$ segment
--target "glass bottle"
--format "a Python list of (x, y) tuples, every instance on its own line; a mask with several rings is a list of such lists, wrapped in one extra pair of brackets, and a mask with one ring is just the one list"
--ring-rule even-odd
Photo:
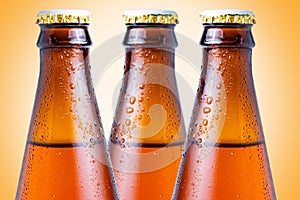
[(87, 29), (91, 18), (90, 12), (85, 10), (46, 10), (38, 13), (37, 22), (41, 29), (37, 45), (40, 49), (40, 72), (36, 96), (23, 162), (16, 199), (28, 200), (47, 199), (73, 199), (115, 199), (112, 174), (108, 164), (103, 131), (91, 78), (89, 60), (89, 48), (92, 43)]
[(174, 31), (175, 24), (178, 24), (178, 18), (176, 13), (172, 11), (158, 10), (130, 10), (125, 12), (123, 16), (127, 29), (123, 43), (126, 49), (125, 66), (123, 79), (111, 132), (110, 147), (110, 153), (118, 190), (122, 200), (133, 199), (137, 200), (142, 199), (170, 199), (172, 194), (173, 189), (180, 162), (185, 134), (174, 70), (174, 53), (177, 43)]
[(184, 157), (180, 170), (173, 199), (195, 199), (199, 200), (222, 199), (247, 199), (251, 200), (276, 199), (266, 148), (255, 92), (252, 73), (252, 49), (255, 45), (251, 30), (252, 26), (255, 22), (255, 16), (251, 11), (237, 10), (208, 10), (201, 13), (201, 21), (204, 26), (204, 31), (200, 43), (203, 48), (203, 59), (201, 76), (189, 129), (188, 141), (185, 148)]

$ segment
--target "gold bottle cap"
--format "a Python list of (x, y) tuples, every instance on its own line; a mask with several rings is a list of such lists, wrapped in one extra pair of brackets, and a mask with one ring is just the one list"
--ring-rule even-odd
[(40, 11), (37, 15), (36, 20), (36, 24), (67, 24), (71, 23), (80, 24), (89, 24), (91, 20), (91, 12), (87, 10), (67, 9), (59, 9), (55, 10), (48, 10)]
[(165, 10), (155, 10), (149, 9), (151, 10), (126, 10), (123, 14), (123, 19), (125, 24), (144, 24), (142, 23), (149, 24), (178, 24), (178, 16), (176, 12), (175, 11)]
[(224, 9), (220, 10), (205, 10), (200, 13), (200, 20), (202, 24), (216, 24), (214, 23), (221, 24), (255, 24), (256, 22), (254, 13), (252, 11), (244, 10)]

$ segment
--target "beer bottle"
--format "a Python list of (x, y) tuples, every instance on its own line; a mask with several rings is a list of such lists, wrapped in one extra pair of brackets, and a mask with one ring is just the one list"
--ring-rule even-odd
[(237, 10), (208, 10), (201, 13), (201, 21), (204, 26), (204, 31), (200, 43), (203, 48), (203, 56), (201, 76), (189, 129), (188, 141), (184, 151), (184, 158), (181, 166), (173, 199), (195, 199), (199, 200), (224, 199), (247, 199), (251, 200), (276, 199), (266, 148), (254, 87), (252, 73), (252, 49), (255, 45), (251, 31), (252, 26), (255, 22), (255, 16), (251, 11)]
[(176, 83), (174, 67), (174, 51), (177, 43), (174, 31), (174, 27), (178, 22), (178, 18), (176, 13), (172, 11), (158, 10), (130, 10), (125, 12), (123, 16), (127, 29), (123, 43), (126, 49), (125, 66), (122, 84), (111, 131), (110, 146), (110, 153), (118, 190), (122, 200), (170, 199), (174, 187), (183, 148), (183, 144), (185, 133)]
[(41, 29), (37, 45), (40, 49), (40, 72), (34, 107), (30, 126), (16, 198), (24, 200), (51, 199), (71, 200), (94, 199), (115, 199), (110, 168), (107, 164), (107, 154), (105, 150), (105, 141), (103, 131), (91, 78), (89, 60), (89, 48), (92, 43), (87, 29), (91, 18), (90, 12), (85, 10), (48, 10), (39, 12), (37, 16), (37, 22)]

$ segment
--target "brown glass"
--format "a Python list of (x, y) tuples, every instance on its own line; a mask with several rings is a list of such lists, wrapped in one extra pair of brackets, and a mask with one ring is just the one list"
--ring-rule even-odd
[(174, 51), (177, 44), (174, 32), (174, 25), (148, 24), (138, 24), (134, 25), (128, 25), (123, 44), (126, 48), (125, 67), (122, 86), (120, 93), (112, 128), (110, 144), (110, 152), (118, 189), (121, 199), (149, 200), (158, 199), (170, 199), (171, 197), (181, 157), (185, 134), (174, 70)]
[(86, 25), (78, 24), (55, 24), (51, 25), (40, 25), (41, 30), (37, 45), (40, 49), (40, 72), (36, 97), (25, 150), (23, 164), (16, 199), (28, 200), (47, 199), (75, 200), (90, 199), (115, 199), (113, 181), (110, 168), (107, 162), (107, 155), (105, 151), (105, 141), (103, 131), (91, 78), (89, 60), (89, 49), (91, 41)]
[(226, 199), (247, 199), (251, 200), (276, 199), (261, 122), (259, 114), (252, 74), (252, 49), (255, 45), (251, 31), (252, 25), (220, 24), (206, 24), (200, 43), (203, 48), (203, 54), (202, 73), (189, 129), (188, 143), (185, 149), (184, 158), (181, 166), (173, 199), (195, 199), (199, 200)]

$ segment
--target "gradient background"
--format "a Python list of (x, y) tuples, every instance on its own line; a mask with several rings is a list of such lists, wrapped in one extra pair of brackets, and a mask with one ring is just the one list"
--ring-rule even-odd
[[(233, 8), (253, 10), (257, 17), (257, 23), (252, 30), (257, 44), (253, 53), (253, 71), (259, 105), (264, 129), (277, 197), (283, 200), (293, 200), (300, 199), (299, 183), (300, 179), (300, 158), (299, 154), (300, 138), (299, 124), (300, 102), (300, 53), (299, 49), (300, 43), (299, 37), (300, 33), (299, 23), (300, 3), (294, 0), (279, 1), (263, 0), (242, 1), (238, 0), (219, 0), (211, 1), (189, 0), (184, 1), (156, 0), (149, 1), (137, 0), (112, 0), (108, 1), (100, 0), (73, 1), (68, 0), (36, 1), (32, 0), (22, 1), (13, 0), (7, 1), (1, 0), (0, 9), (0, 18), (1, 22), (0, 37), (1, 41), (0, 56), (1, 61), (0, 68), (0, 139), (1, 143), (0, 148), (0, 200), (14, 199), (32, 110), (39, 71), (39, 52), (35, 44), (38, 36), (39, 30), (38, 26), (34, 24), (36, 14), (39, 10), (61, 8), (82, 8), (91, 10), (93, 14), (93, 22), (90, 27), (90, 31), (95, 48), (108, 39), (117, 34), (124, 32), (124, 28), (121, 17), (122, 12), (126, 9), (139, 8), (155, 8), (176, 10), (180, 18), (180, 23), (175, 30), (198, 42), (202, 31), (198, 18), (200, 10), (212, 8)], [(124, 69), (121, 65), (119, 70)]]

